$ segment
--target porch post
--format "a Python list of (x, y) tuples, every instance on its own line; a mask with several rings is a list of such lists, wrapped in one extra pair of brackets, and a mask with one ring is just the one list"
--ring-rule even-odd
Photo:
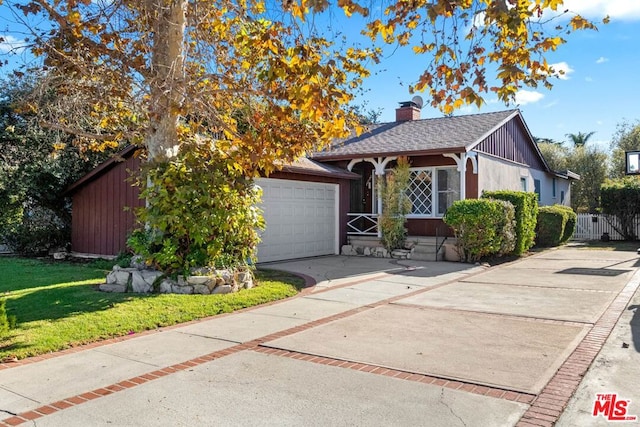
[(445, 157), (452, 158), (456, 162), (457, 170), (460, 174), (460, 199), (462, 200), (466, 199), (466, 168), (467, 160), (471, 159), (472, 162), (473, 172), (477, 174), (477, 167), (476, 152), (468, 152), (470, 153), (462, 152), (459, 156), (455, 154), (451, 153), (446, 153), (442, 155)]
[[(389, 162), (397, 159), (397, 156), (391, 156), (387, 157), (372, 158), (352, 159), (349, 163), (347, 168), (350, 172), (357, 162), (365, 161), (371, 163), (374, 167), (374, 179), (372, 179), (372, 193), (375, 194), (377, 202), (377, 213), (379, 216), (382, 212), (382, 198), (379, 191), (377, 191), (376, 185), (376, 181), (385, 175), (385, 169)], [(378, 226), (378, 237), (382, 237), (381, 231)]]

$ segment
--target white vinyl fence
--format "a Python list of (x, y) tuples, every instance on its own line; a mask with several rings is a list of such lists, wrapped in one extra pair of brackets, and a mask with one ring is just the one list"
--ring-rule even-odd
[[(572, 240), (599, 240), (604, 232), (608, 233), (611, 240), (624, 240), (624, 237), (616, 231), (614, 225), (619, 228), (619, 222), (616, 217), (603, 214), (578, 214), (577, 219), (576, 231), (573, 236)], [(634, 226), (636, 236), (640, 236), (640, 216), (636, 216), (633, 226)]]

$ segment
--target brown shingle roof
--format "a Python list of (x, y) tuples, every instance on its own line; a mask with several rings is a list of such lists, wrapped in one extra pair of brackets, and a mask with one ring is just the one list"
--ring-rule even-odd
[(511, 118), (519, 114), (519, 110), (508, 110), (498, 112), (427, 119), (371, 125), (366, 132), (335, 144), (322, 152), (315, 153), (310, 157), (320, 160), (332, 160), (352, 158), (362, 156), (432, 153), (459, 152), (470, 149)]
[(296, 174), (309, 175), (332, 177), (336, 178), (357, 179), (362, 176), (338, 167), (317, 162), (308, 158), (302, 157), (292, 163), (286, 164), (282, 166), (282, 171)]

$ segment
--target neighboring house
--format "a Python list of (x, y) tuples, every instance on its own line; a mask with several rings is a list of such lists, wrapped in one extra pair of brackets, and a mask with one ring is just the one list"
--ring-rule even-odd
[[(347, 235), (378, 235), (377, 216), (382, 204), (376, 190), (376, 182), (392, 167), (399, 156), (408, 156), (412, 168), (409, 194), (412, 201), (412, 213), (408, 216), (407, 227), (410, 236), (451, 236), (451, 230), (441, 221), (446, 209), (456, 200), (479, 197), (483, 191), (508, 189), (536, 192), (541, 205), (570, 203), (571, 181), (580, 178), (572, 172), (559, 173), (550, 170), (518, 110), (421, 120), (419, 107), (414, 102), (404, 102), (396, 111), (396, 122), (370, 125), (365, 133), (340, 142), (325, 150), (300, 160), (267, 178), (261, 178), (256, 182), (264, 189), (262, 205), (267, 226), (258, 249), (258, 259), (262, 262), (338, 253), (340, 246), (347, 243)], [(125, 162), (108, 161), (73, 185), (69, 190), (73, 198), (72, 246), (73, 252), (114, 255), (125, 248), (124, 242), (134, 223), (132, 214), (123, 210), (124, 206), (139, 206), (143, 203), (137, 199), (137, 189), (125, 182), (128, 170), (136, 170), (139, 166), (138, 160), (131, 156), (133, 148), (120, 153)]]

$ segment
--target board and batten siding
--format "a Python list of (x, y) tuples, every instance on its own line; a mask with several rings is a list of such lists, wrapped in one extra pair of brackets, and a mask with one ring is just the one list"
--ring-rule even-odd
[(546, 170), (545, 166), (532, 143), (527, 131), (519, 118), (516, 117), (506, 123), (490, 135), (473, 150), (483, 152), (497, 157), (524, 165), (540, 170)]
[[(144, 206), (144, 201), (139, 199), (139, 189), (127, 181), (131, 172), (140, 170), (140, 160), (136, 157), (128, 156), (125, 161), (112, 164), (109, 169), (105, 169), (73, 190), (72, 195), (72, 252), (84, 254), (114, 256), (126, 249), (126, 238), (136, 225), (133, 208)], [(340, 244), (346, 244), (346, 226), (349, 201), (349, 179), (344, 179), (284, 172), (275, 172), (270, 176), (273, 178), (297, 180), (314, 182), (339, 184), (339, 228)]]
[(135, 227), (135, 219), (133, 209), (144, 205), (144, 201), (139, 199), (139, 189), (126, 180), (130, 177), (130, 171), (139, 170), (140, 160), (135, 157), (130, 157), (124, 161), (116, 163), (107, 171), (95, 179), (86, 183), (76, 190), (73, 195), (72, 216), (72, 233), (71, 240), (73, 252), (85, 254), (106, 255), (115, 255), (126, 249), (126, 239), (128, 235)]

